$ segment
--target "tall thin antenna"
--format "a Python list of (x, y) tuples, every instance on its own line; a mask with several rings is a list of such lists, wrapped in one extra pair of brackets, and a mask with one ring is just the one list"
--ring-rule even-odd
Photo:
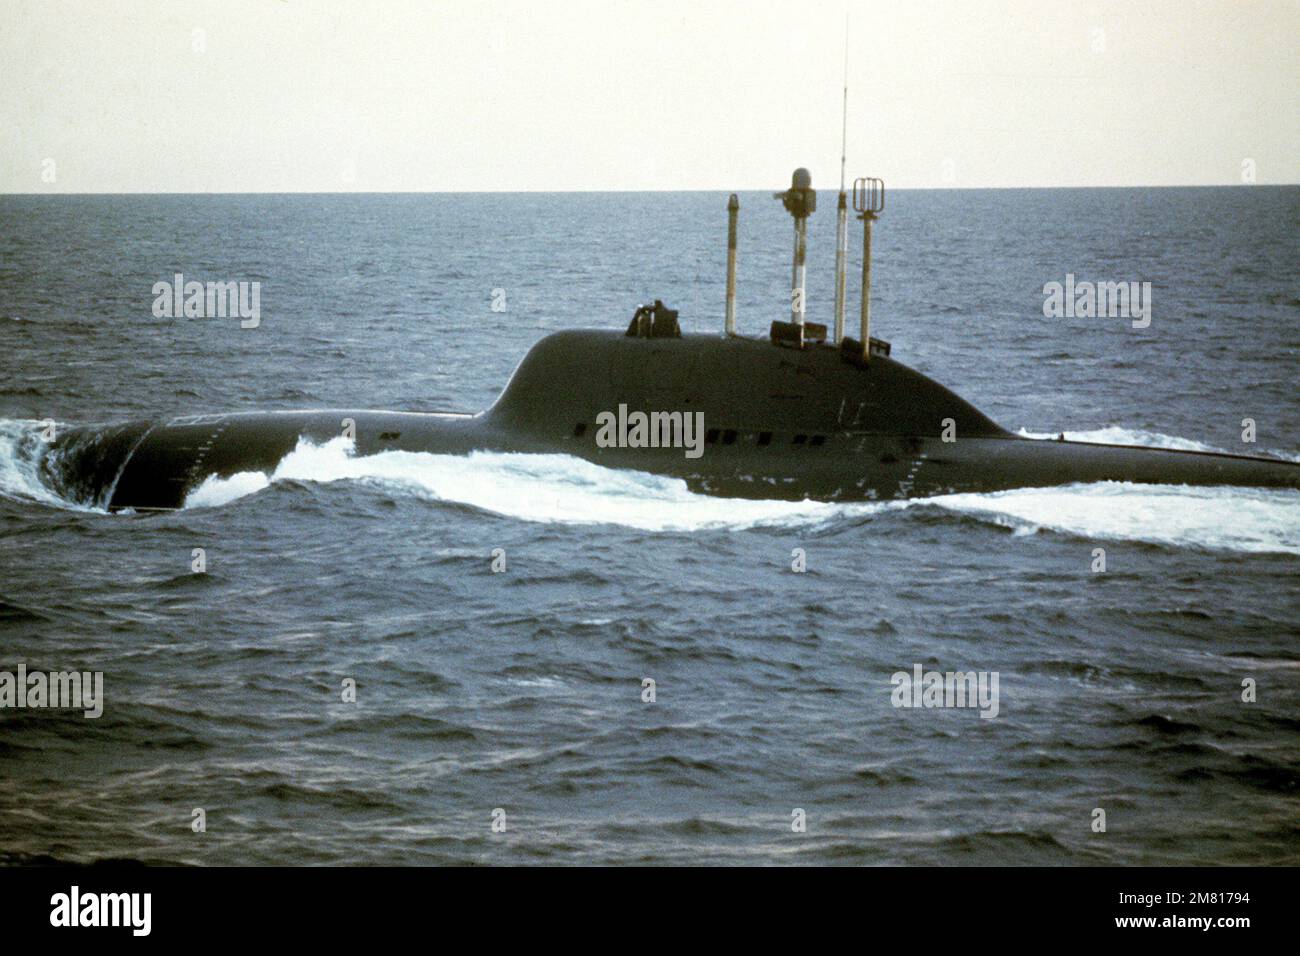
[(849, 45), (849, 15), (846, 10), (845, 21), (844, 52), (843, 77), (842, 136), (841, 167), (841, 176), (840, 189), (842, 193), (845, 189), (845, 177), (847, 130), (848, 69)]
[(841, 175), (837, 214), (837, 229), (834, 324), (833, 342), (838, 346), (843, 339), (844, 335), (846, 300), (847, 227), (847, 201), (845, 189), (845, 178), (847, 143), (848, 56), (849, 32), (849, 13), (845, 13), (843, 110), (842, 123)]

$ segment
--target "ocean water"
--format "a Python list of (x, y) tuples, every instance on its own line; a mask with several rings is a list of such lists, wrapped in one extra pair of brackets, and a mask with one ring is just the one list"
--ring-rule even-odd
[[(191, 864), (522, 863), (955, 864), (1300, 863), (1300, 494), (1104, 484), (868, 504), (724, 501), (691, 494), (678, 482), (555, 456), (382, 454), (358, 460), (342, 443), (298, 449), (265, 481), (211, 482), (175, 515), (109, 515), (59, 497), (39, 479), (39, 424), (319, 406), (475, 411), (489, 405), (527, 348), (554, 329), (625, 326), (636, 304), (658, 297), (677, 308), (688, 332), (722, 328), (726, 194), (0, 196), (0, 669), (103, 671), (104, 713), (0, 708), (0, 862), (130, 860)], [(1300, 187), (893, 192), (875, 234), (873, 333), (893, 342), (894, 356), (945, 383), (1012, 431), (1126, 442), (1299, 455)], [(785, 311), (791, 223), (769, 194), (741, 194), (740, 329), (758, 336)], [(154, 318), (152, 285), (179, 272), (192, 279), (261, 281), (261, 321)], [(1152, 320), (1043, 318), (1042, 286), (1076, 279), (1152, 282)], [(998, 673), (999, 711), (894, 708), (892, 674), (913, 669)], [(835, 200), (826, 191), (810, 227), (809, 318), (830, 321)], [(206, 549), (208, 573), (189, 572), (194, 547)], [(1242, 419), (1255, 420), (1258, 443), (1242, 445)], [(793, 549), (805, 550), (807, 573), (791, 571)]]

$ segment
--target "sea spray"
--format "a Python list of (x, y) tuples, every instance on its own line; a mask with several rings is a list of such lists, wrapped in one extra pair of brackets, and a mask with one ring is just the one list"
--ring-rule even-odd
[(1093, 538), (1264, 553), (1300, 553), (1300, 496), (1294, 492), (1259, 489), (1146, 485), (1111, 482), (986, 493), (949, 495), (904, 501), (836, 504), (808, 501), (725, 499), (690, 492), (682, 480), (633, 471), (608, 469), (570, 456), (479, 452), (464, 457), (392, 450), (358, 458), (351, 443), (339, 437), (321, 446), (302, 439), (270, 476), (255, 472), (209, 479), (188, 495), (186, 508), (223, 505), (281, 481), (330, 482), (346, 480), (368, 483), (426, 500), (456, 502), (522, 520), (575, 524), (609, 524), (659, 532), (692, 531), (711, 528), (815, 528), (913, 509), (943, 509), (1027, 534), (1045, 530)]

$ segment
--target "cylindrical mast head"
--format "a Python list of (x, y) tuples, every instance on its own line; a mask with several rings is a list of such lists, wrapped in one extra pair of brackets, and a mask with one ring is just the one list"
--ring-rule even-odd
[(800, 167), (793, 172), (790, 190), (775, 194), (775, 198), (781, 199), (785, 208), (796, 220), (805, 219), (816, 209), (816, 193), (811, 186), (811, 173), (805, 168)]
[(799, 327), (799, 343), (802, 347), (802, 340), (805, 309), (806, 232), (807, 218), (816, 208), (816, 192), (811, 186), (811, 174), (806, 168), (800, 167), (792, 175), (790, 189), (782, 193), (777, 193), (773, 196), (781, 200), (785, 209), (790, 212), (794, 220), (794, 259), (792, 273), (791, 304), (791, 322)]

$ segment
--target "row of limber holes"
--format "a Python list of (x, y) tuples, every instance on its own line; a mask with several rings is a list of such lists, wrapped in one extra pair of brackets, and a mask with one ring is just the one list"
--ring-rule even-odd
[[(705, 444), (734, 445), (739, 434), (733, 429), (723, 429), (711, 428), (706, 430), (705, 437)], [(826, 436), (818, 434), (810, 435), (800, 433), (792, 436), (791, 444), (796, 446), (807, 445), (817, 448), (826, 442)], [(760, 447), (770, 446), (774, 434), (768, 430), (757, 433), (756, 444)], [(583, 437), (587, 429), (586, 423), (579, 423), (574, 426), (573, 437), (578, 438)]]

